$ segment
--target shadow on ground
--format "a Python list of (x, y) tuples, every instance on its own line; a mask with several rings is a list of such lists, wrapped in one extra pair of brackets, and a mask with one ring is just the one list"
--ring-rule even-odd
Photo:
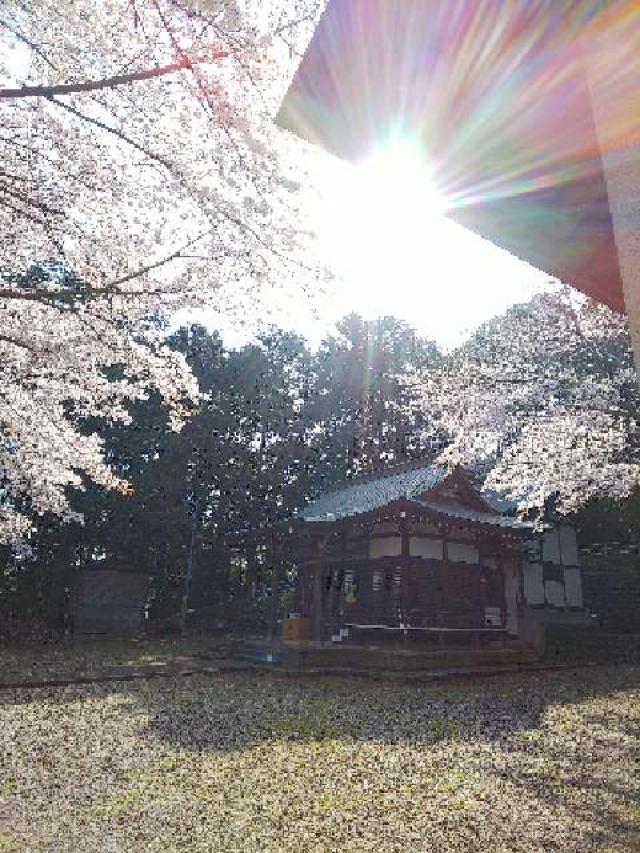
[(439, 684), (406, 684), (394, 681), (366, 681), (340, 678), (282, 679), (247, 674), (190, 678), (157, 685), (137, 698), (146, 703), (149, 721), (145, 734), (183, 750), (234, 750), (250, 748), (262, 741), (275, 738), (296, 741), (337, 739), (434, 744), (443, 739), (501, 741), (506, 745), (514, 733), (538, 729), (545, 710), (550, 704), (579, 703), (589, 699), (640, 686), (640, 669), (633, 667), (608, 668), (592, 667), (565, 671), (485, 678), (481, 680)]
[[(260, 820), (263, 797), (294, 802), (310, 768), (311, 788), (322, 795), (315, 805), (337, 821), (343, 797), (362, 797), (367, 809), (382, 809), (383, 797), (396, 795), (385, 786), (408, 786), (407, 807), (428, 788), (436, 801), (421, 801), (437, 815), (451, 814), (472, 832), (476, 815), (494, 811), (491, 825), (500, 828), (503, 812), (524, 803), (526, 813), (546, 826), (575, 827), (575, 840), (560, 849), (614, 853), (638, 850), (637, 789), (632, 782), (640, 712), (633, 696), (640, 687), (640, 669), (629, 666), (608, 666), (504, 676), (435, 684), (339, 678), (286, 678), (248, 673), (201, 675), (56, 688), (0, 691), (0, 703), (66, 706), (60, 719), (63, 730), (89, 738), (82, 720), (103, 720), (102, 737), (116, 737), (98, 767), (95, 755), (85, 755), (84, 740), (75, 745), (99, 782), (105, 772), (114, 780), (103, 803), (93, 806), (92, 820), (137, 820), (156, 803), (198, 803), (203, 796), (219, 796), (231, 811), (245, 808), (251, 820)], [(242, 795), (225, 791), (230, 779), (224, 772), (240, 774)], [(357, 778), (374, 787), (374, 794), (349, 777), (352, 763), (359, 763)], [(120, 761), (118, 746), (129, 750), (132, 767)], [(507, 826), (504, 849), (525, 849), (520, 843), (512, 848)], [(335, 789), (321, 790), (325, 771)], [(282, 786), (294, 764), (291, 787)], [(212, 820), (222, 808), (216, 804)]]

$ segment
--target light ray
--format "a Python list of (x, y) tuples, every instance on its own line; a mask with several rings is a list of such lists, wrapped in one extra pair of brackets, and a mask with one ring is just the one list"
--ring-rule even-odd
[[(447, 200), (447, 211), (453, 220), (617, 309), (622, 308), (622, 288), (600, 152), (640, 146), (640, 94), (633, 91), (640, 59), (637, 32), (640, 5), (637, 0), (606, 2), (567, 0), (485, 0), (475, 3), (462, 0), (330, 0), (280, 110), (277, 122), (340, 157), (356, 163), (378, 148), (394, 127), (426, 145), (436, 185)], [(591, 95), (595, 84), (602, 109), (596, 134)]]

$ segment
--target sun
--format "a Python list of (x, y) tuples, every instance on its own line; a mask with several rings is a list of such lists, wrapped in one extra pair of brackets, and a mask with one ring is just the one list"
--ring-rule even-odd
[(353, 311), (369, 319), (387, 315), (399, 318), (448, 349), (459, 344), (477, 327), (515, 303), (528, 301), (534, 294), (549, 288), (549, 277), (447, 218), (456, 201), (438, 181), (438, 170), (419, 140), (404, 135), (389, 137), (359, 163), (347, 162), (325, 152), (318, 156), (314, 185), (319, 189), (310, 208), (321, 256), (335, 277), (330, 296), (323, 303), (322, 314), (333, 319)]
[(333, 164), (337, 173), (325, 182), (325, 221), (322, 229), (327, 242), (327, 259), (337, 275), (354, 287), (374, 298), (400, 280), (405, 288), (419, 287), (426, 269), (430, 241), (442, 220), (447, 205), (436, 189), (430, 164), (421, 147), (409, 139), (395, 138), (388, 140), (357, 165)]
[(408, 226), (423, 228), (430, 220), (442, 215), (446, 204), (434, 185), (433, 172), (425, 153), (418, 144), (408, 139), (398, 138), (389, 141), (375, 150), (363, 161), (355, 166), (353, 177), (354, 203), (360, 206), (360, 214), (366, 218), (370, 215), (373, 206), (382, 211), (387, 224), (394, 223), (393, 234), (400, 233)]

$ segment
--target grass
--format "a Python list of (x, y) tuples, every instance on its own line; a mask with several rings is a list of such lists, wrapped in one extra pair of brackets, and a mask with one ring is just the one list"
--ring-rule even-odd
[(580, 662), (587, 661), (603, 663), (612, 662), (635, 664), (640, 663), (640, 634), (611, 633), (594, 625), (583, 626), (551, 625), (547, 627), (547, 639), (545, 657), (548, 662)]
[(634, 666), (610, 666), (452, 684), (422, 685), (340, 679), (276, 679), (240, 674), (0, 692), (0, 850), (57, 851), (219, 851), (223, 853), (346, 851), (464, 853), (592, 853), (640, 850), (636, 740), (640, 729), (640, 674)]
[(187, 637), (183, 638), (160, 639), (148, 638), (62, 640), (45, 646), (33, 643), (5, 644), (0, 647), (0, 679), (6, 681), (16, 680), (24, 676), (46, 679), (51, 674), (70, 675), (78, 673), (90, 673), (106, 667), (130, 665), (146, 665), (176, 660), (180, 658), (201, 655), (216, 657), (225, 652), (229, 642), (223, 638), (196, 639)]

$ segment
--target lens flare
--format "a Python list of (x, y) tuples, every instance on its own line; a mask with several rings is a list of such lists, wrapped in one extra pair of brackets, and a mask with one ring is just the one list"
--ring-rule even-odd
[(428, 0), (329, 0), (278, 114), (278, 124), (348, 161), (357, 162), (393, 128), (400, 127), (426, 146), (451, 219), (521, 258), (619, 310), (623, 308), (622, 284), (601, 155), (637, 158), (640, 145), (640, 85), (640, 3), (636, 0), (583, 0)]
[(365, 293), (378, 293), (398, 282), (409, 288), (419, 287), (427, 265), (426, 253), (442, 226), (442, 217), (446, 207), (445, 199), (437, 193), (428, 159), (420, 145), (408, 138), (397, 136), (390, 138), (354, 166), (339, 168), (334, 161), (333, 166), (337, 170), (332, 179), (327, 179), (322, 230), (328, 238), (329, 259), (336, 272)]

